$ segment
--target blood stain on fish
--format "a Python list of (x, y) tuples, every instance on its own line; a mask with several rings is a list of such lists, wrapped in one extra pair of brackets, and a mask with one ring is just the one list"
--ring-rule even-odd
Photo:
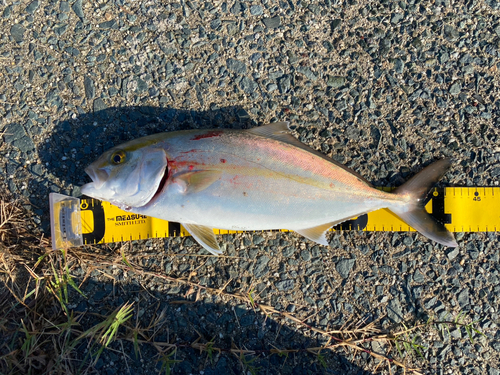
[(202, 134), (200, 134), (192, 138), (191, 140), (198, 140), (206, 138), (217, 137), (219, 136), (224, 132), (220, 131), (212, 131)]

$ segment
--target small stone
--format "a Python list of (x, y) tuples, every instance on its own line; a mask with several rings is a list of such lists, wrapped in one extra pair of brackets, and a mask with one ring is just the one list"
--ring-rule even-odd
[(25, 11), (30, 14), (34, 14), (34, 12), (38, 9), (39, 5), (39, 0), (38, 2), (37, 0), (32, 2), (26, 7)]
[(402, 251), (398, 252), (392, 255), (394, 256), (391, 256), (395, 259), (397, 259), (405, 256), (411, 253), (411, 251), (409, 247), (407, 247)]
[(459, 248), (458, 247), (454, 247), (456, 248), (449, 249), (445, 251), (445, 253), (450, 261), (454, 259), (458, 256), (459, 252)]
[(457, 41), (459, 37), (459, 34), (457, 30), (453, 27), (449, 25), (445, 25), (444, 28), (444, 34), (445, 38), (451, 42)]
[(264, 242), (265, 242), (265, 238), (263, 236), (259, 235), (254, 235), (252, 241), (254, 245), (258, 245)]
[(87, 99), (93, 99), (95, 96), (95, 85), (93, 79), (88, 76), (86, 76), (84, 80), (84, 84), (85, 94)]
[(102, 290), (98, 291), (91, 297), (95, 300), (93, 301), (101, 301), (107, 294), (107, 292)]
[(245, 121), (251, 118), (247, 111), (242, 108), (241, 108), (237, 110), (236, 115), (238, 117), (239, 121)]
[(278, 85), (279, 91), (281, 94), (285, 93), (289, 91), (291, 86), (291, 77), (288, 75), (284, 75), (279, 79), (278, 80)]
[(449, 59), (449, 55), (448, 53), (444, 51), (443, 53), (442, 51), (438, 57), (439, 62), (442, 64), (446, 63)]
[(136, 86), (136, 91), (139, 95), (140, 94), (148, 90), (148, 86), (147, 82), (138, 77), (136, 77), (137, 87)]
[(395, 275), (396, 273), (396, 272), (392, 267), (385, 265), (383, 265), (379, 267), (379, 270), (383, 273), (384, 273), (388, 275)]
[(413, 276), (413, 280), (418, 283), (423, 283), (425, 280), (425, 278), (423, 274), (417, 269), (414, 273)]
[(241, 61), (235, 59), (229, 58), (226, 62), (227, 68), (232, 71), (238, 74), (245, 74), (247, 70), (246, 64)]
[(2, 14), (2, 17), (7, 19), (8, 18), (10, 17), (12, 10), (12, 5), (7, 5), (9, 6), (6, 6)]
[(346, 78), (341, 76), (328, 76), (327, 85), (328, 86), (334, 88), (334, 89), (342, 87), (345, 83), (346, 82)]
[(425, 60), (425, 65), (429, 67), (431, 67), (435, 65), (436, 65), (437, 59), (433, 58), (432, 58)]
[(491, 170), (490, 174), (493, 178), (497, 178), (500, 177), (500, 167), (495, 167)]
[(32, 140), (28, 135), (26, 131), (22, 125), (15, 123), (13, 123), (6, 126), (4, 136), (4, 141), (19, 149), (19, 150), (23, 152), (27, 152), (33, 150), (35, 146)]
[(500, 352), (500, 342), (498, 341), (494, 341), (490, 343), (490, 345), (495, 351)]
[(109, 21), (103, 22), (99, 24), (99, 28), (103, 30), (113, 29), (117, 27), (117, 25), (116, 20), (111, 20)]
[(84, 20), (84, 16), (82, 4), (82, 0), (76, 0), (74, 4), (73, 3), (72, 8), (74, 12), (82, 21)]
[(70, 9), (69, 2), (65, 1), (61, 1), (60, 4), (59, 9), (60, 11), (65, 13), (69, 12)]
[(336, 100), (334, 104), (333, 104), (336, 110), (340, 112), (341, 112), (346, 109), (347, 109), (347, 102), (343, 99), (339, 100)]
[(347, 278), (355, 263), (355, 259), (348, 259), (344, 258), (339, 261), (336, 265), (336, 269), (342, 278)]
[(390, 300), (387, 306), (387, 315), (389, 319), (396, 323), (400, 323), (403, 319), (402, 307), (400, 301), (396, 298), (392, 298), (394, 299)]
[(268, 92), (270, 92), (274, 91), (278, 89), (278, 85), (273, 83), (269, 83), (271, 84), (268, 84), (266, 88)]
[(286, 279), (288, 280), (277, 281), (275, 285), (278, 290), (281, 291), (285, 291), (292, 290), (294, 287), (294, 280), (290, 279)]
[(284, 257), (289, 257), (293, 256), (293, 255), (296, 251), (296, 249), (294, 247), (290, 246), (285, 248), (284, 248), (282, 253)]
[(338, 28), (342, 21), (341, 19), (336, 19), (331, 22), (330, 27), (332, 32)]
[(230, 8), (230, 12), (235, 15), (240, 15), (240, 13), (243, 13), (246, 8), (247, 10), (246, 5), (245, 5), (237, 1), (236, 1), (232, 7)]
[(21, 43), (23, 41), (24, 37), (25, 28), (21, 25), (19, 24), (15, 24), (11, 27), (10, 31), (11, 35), (13, 38), (17, 43)]
[(297, 72), (298, 72), (304, 75), (309, 79), (312, 81), (316, 81), (317, 79), (317, 75), (308, 67), (304, 67), (301, 66), (297, 67)]
[(385, 56), (389, 51), (392, 44), (391, 40), (387, 38), (384, 38), (380, 40), (379, 47), (379, 54)]
[(460, 329), (455, 329), (450, 332), (450, 336), (453, 338), (458, 339), (462, 338), (461, 332)]
[(253, 272), (255, 277), (260, 278), (264, 276), (268, 273), (269, 273), (269, 269), (267, 266), (270, 260), (270, 258), (266, 256), (261, 256), (256, 262), (255, 267)]
[(245, 76), (240, 82), (240, 87), (245, 93), (250, 94), (254, 93), (258, 88), (258, 86), (256, 82)]
[(310, 252), (308, 250), (304, 250), (302, 251), (301, 252), (301, 258), (305, 261), (310, 261), (312, 257), (311, 256)]
[(457, 300), (461, 308), (463, 308), (469, 304), (469, 302), (470, 302), (468, 289), (464, 288), (459, 294), (458, 293)]
[(210, 22), (210, 27), (212, 30), (216, 30), (220, 27), (222, 23), (221, 19), (217, 18)]
[(268, 73), (269, 79), (275, 80), (283, 76), (283, 72), (280, 70), (277, 71)]
[(372, 351), (378, 354), (384, 355), (386, 352), (387, 351), (386, 346), (383, 342), (377, 341), (373, 340), (375, 341), (371, 341), (371, 345)]
[(108, 95), (111, 97), (113, 97), (117, 95), (118, 93), (118, 89), (117, 89), (113, 86), (112, 86), (108, 88)]
[(455, 82), (451, 87), (450, 86), (449, 93), (453, 95), (458, 95), (461, 91), (461, 84), (460, 82)]
[(404, 14), (402, 13), (394, 13), (391, 18), (391, 23), (396, 24), (404, 18)]
[[(361, 133), (359, 129), (353, 126), (350, 126), (345, 132), (345, 134), (347, 137), (348, 138), (355, 141), (359, 139)], [(346, 106), (347, 108), (347, 105)]]
[[(253, 325), (255, 318), (256, 317), (250, 314), (251, 315), (246, 315), (244, 316), (240, 319), (240, 323), (241, 327), (247, 327)], [(191, 373), (190, 371), (189, 373)]]
[(432, 298), (424, 302), (424, 307), (429, 310), (430, 309), (431, 309), (435, 306), (437, 301), (437, 297), (432, 297)]
[(59, 13), (57, 17), (59, 21), (64, 21), (68, 20), (69, 16), (67, 13), (60, 12), (62, 13)]
[(258, 5), (253, 5), (250, 7), (250, 11), (251, 15), (256, 16), (262, 15), (263, 14), (263, 10), (262, 6)]
[(413, 237), (409, 236), (405, 236), (403, 240), (403, 244), (409, 247), (411, 247), (412, 246), (414, 241)]
[(397, 60), (394, 60), (394, 68), (396, 73), (401, 74), (405, 71), (404, 70), (405, 65), (403, 61), (404, 60), (399, 59), (395, 59)]
[(420, 38), (418, 37), (417, 37), (413, 39), (411, 43), (412, 43), (413, 46), (417, 49), (421, 49), (423, 46), (423, 44)]
[(279, 16), (274, 16), (276, 17), (268, 18), (264, 18), (263, 21), (264, 25), (269, 29), (273, 29), (279, 27), (281, 24), (281, 20)]
[(61, 26), (54, 28), (54, 33), (59, 36), (61, 36), (66, 32), (68, 28), (68, 24), (62, 24)]
[(215, 52), (211, 54), (210, 55), (207, 60), (207, 64), (213, 61), (216, 61), (219, 57), (218, 53)]
[(260, 58), (261, 60), (262, 54), (260, 53), (254, 53), (250, 56), (249, 60), (253, 63), (257, 62)]
[(94, 112), (96, 112), (107, 109), (107, 107), (103, 100), (104, 99), (98, 98), (95, 101), (94, 99), (93, 108)]

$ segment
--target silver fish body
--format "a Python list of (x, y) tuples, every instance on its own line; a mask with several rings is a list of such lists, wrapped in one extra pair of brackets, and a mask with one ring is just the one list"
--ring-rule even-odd
[[(206, 249), (214, 253), (221, 252), (211, 228), (238, 230), (264, 230), (284, 228), (293, 230), (320, 244), (327, 245), (325, 233), (333, 225), (368, 212), (387, 207), (420, 232), (445, 245), (457, 246), (452, 235), (423, 210), (422, 202), (430, 186), (448, 169), (450, 162), (444, 159), (430, 166), (392, 194), (374, 188), (360, 176), (301, 143), (289, 134), (286, 123), (276, 123), (248, 130), (193, 130), (159, 134), (128, 142), (109, 151), (86, 169), (94, 181), (82, 187), (83, 194), (115, 203), (132, 212), (181, 223)], [(121, 155), (125, 159), (116, 164)], [(123, 186), (124, 194), (120, 192), (119, 186)], [(141, 194), (141, 189), (148, 192)]]

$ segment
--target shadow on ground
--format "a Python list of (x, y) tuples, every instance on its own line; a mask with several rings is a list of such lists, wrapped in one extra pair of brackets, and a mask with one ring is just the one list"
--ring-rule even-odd
[[(174, 374), (196, 374), (203, 370), (205, 374), (240, 374), (254, 371), (258, 374), (366, 374), (363, 370), (353, 364), (343, 355), (327, 350), (321, 351), (322, 361), (314, 354), (308, 353), (306, 349), (324, 346), (327, 340), (323, 337), (306, 337), (302, 331), (281, 324), (244, 304), (230, 306), (222, 298), (208, 294), (203, 296), (196, 303), (194, 294), (189, 298), (182, 297), (190, 288), (168, 285), (171, 289), (165, 292), (145, 291), (138, 285), (128, 284), (120, 286), (120, 296), (116, 299), (112, 284), (100, 284), (92, 286), (90, 279), (85, 289), (95, 288), (95, 292), (86, 300), (81, 299), (75, 309), (80, 312), (100, 310), (107, 315), (113, 309), (127, 301), (136, 301), (136, 312), (131, 321), (135, 320), (139, 311), (141, 326), (145, 327), (161, 314), (165, 316), (148, 334), (154, 330), (158, 332), (153, 341), (164, 343), (176, 343), (178, 348), (173, 358), (180, 361), (173, 366)], [(160, 369), (162, 365), (157, 352), (150, 344), (141, 344), (141, 355), (136, 358), (132, 342), (124, 342), (122, 347), (116, 343), (112, 349), (130, 354), (128, 366), (136, 370), (131, 373), (147, 373), (146, 369)], [(110, 363), (120, 361), (120, 357), (112, 350), (108, 350), (97, 365), (106, 368), (112, 367)], [(225, 351), (219, 354), (215, 349), (210, 357), (206, 351), (202, 352), (191, 347), (194, 342), (207, 343), (211, 341), (214, 348), (220, 348)], [(243, 360), (228, 351), (236, 348), (250, 351)], [(295, 349), (298, 352), (285, 355), (271, 354), (271, 349)], [(97, 324), (93, 317), (87, 315), (83, 320), (85, 325)]]
[(240, 107), (227, 107), (211, 111), (194, 111), (144, 106), (142, 107), (120, 107), (106, 109), (101, 111), (83, 114), (72, 120), (62, 121), (55, 126), (50, 137), (38, 151), (41, 160), (55, 176), (66, 182), (76, 184), (86, 181), (82, 166), (87, 166), (105, 151), (112, 147), (127, 141), (151, 134), (171, 131), (201, 128), (247, 128), (258, 125), (251, 122), (249, 114)]
[[(39, 298), (33, 296), (26, 298), (24, 306), (16, 302), (11, 294), (3, 295), (0, 307), (7, 309), (6, 322), (11, 320), (13, 312), (19, 317), (37, 315), (43, 316), (44, 329), (34, 325), (28, 329), (35, 330), (32, 336), (46, 343), (31, 353), (30, 365), (41, 373), (50, 373), (61, 360), (66, 370), (75, 373), (86, 373), (88, 366), (95, 357), (89, 356), (89, 351), (95, 353), (100, 345), (90, 345), (87, 339), (81, 339), (71, 352), (64, 352), (60, 343), (69, 337), (68, 345), (82, 333), (104, 321), (113, 311), (127, 303), (133, 303), (133, 316), (119, 330), (118, 337), (101, 355), (91, 368), (101, 374), (113, 375), (118, 373), (131, 374), (169, 373), (176, 374), (234, 375), (246, 373), (257, 374), (317, 374), (352, 375), (370, 374), (348, 360), (341, 348), (338, 353), (330, 350), (322, 350), (320, 356), (307, 350), (327, 345), (327, 338), (307, 330), (293, 328), (294, 323), (286, 325), (266, 316), (242, 301), (236, 303), (231, 297), (204, 292), (203, 288), (193, 290), (190, 286), (164, 281), (157, 277), (145, 277), (128, 270), (128, 276), (122, 268), (102, 265), (91, 271), (91, 277), (74, 277), (85, 297), (68, 286), (69, 296), (67, 301), (68, 315), (76, 318), (78, 324), (72, 326), (73, 334), (67, 337), (65, 331), (54, 328), (66, 326), (67, 320), (61, 312), (59, 304), (46, 293), (42, 282)], [(0, 342), (0, 358), (14, 353), (27, 340), (22, 333), (8, 333), (8, 328), (15, 329), (11, 321)], [(194, 345), (213, 342), (213, 352), (201, 351)], [(248, 350), (248, 354), (238, 357), (230, 349)], [(139, 345), (135, 347), (133, 341), (133, 328), (138, 333)], [(295, 351), (285, 354), (272, 353), (275, 349)], [(0, 289), (6, 290), (4, 280), (0, 279)], [(79, 267), (71, 273), (84, 272)], [(61, 352), (53, 351), (52, 347), (58, 347)], [(166, 372), (166, 362), (171, 372)], [(45, 294), (48, 299), (40, 297)], [(52, 316), (59, 317), (53, 321)]]
[[(307, 348), (322, 346), (327, 342), (323, 337), (312, 338), (295, 329), (283, 326), (242, 304), (232, 308), (219, 297), (206, 295), (196, 302), (183, 299), (188, 289), (170, 284), (162, 291), (142, 287), (147, 282), (130, 274), (122, 284), (123, 275), (117, 276), (118, 283), (101, 283), (92, 277), (86, 280), (82, 287), (88, 299), (73, 292), (73, 312), (86, 313), (80, 322), (85, 330), (100, 321), (92, 314), (108, 315), (113, 309), (127, 301), (136, 301), (136, 312), (134, 318), (144, 327), (148, 325), (155, 314), (165, 313), (165, 319), (154, 341), (174, 343), (180, 345), (175, 357), (181, 362), (175, 363), (174, 373), (181, 374), (198, 373), (201, 369), (206, 374), (241, 374), (243, 369), (241, 361), (232, 354), (226, 352), (210, 361), (207, 355), (191, 348), (190, 344), (199, 338), (203, 343), (215, 339), (215, 346), (227, 349), (236, 348), (263, 351), (251, 364), (249, 368), (259, 368), (258, 374), (360, 374), (365, 372), (353, 364), (344, 356), (325, 350), (326, 368), (314, 354), (306, 352)], [(90, 180), (82, 170), (104, 151), (120, 143), (146, 135), (162, 132), (198, 128), (249, 128), (257, 125), (241, 107), (234, 106), (204, 112), (181, 110), (168, 108), (138, 107), (111, 108), (93, 113), (83, 114), (74, 119), (57, 123), (47, 141), (42, 144), (38, 151), (39, 156), (47, 171), (59, 180), (62, 193), (78, 195), (78, 187)], [(129, 356), (127, 366), (135, 373), (145, 373), (161, 365), (156, 362), (158, 352), (149, 344), (141, 345), (142, 355), (135, 359), (133, 344), (125, 341), (122, 346), (117, 346), (105, 352), (98, 363), (98, 371), (108, 374), (116, 373), (115, 366), (109, 365), (121, 361), (118, 352), (122, 351)], [(48, 214), (47, 197), (51, 189), (42, 181), (32, 180), (31, 190), (39, 192), (36, 204)], [(287, 348), (300, 350), (287, 356), (269, 355), (272, 348)], [(70, 189), (63, 188), (72, 185), (76, 188)], [(173, 299), (181, 301), (172, 304)], [(82, 345), (81, 354), (86, 351)], [(122, 371), (123, 365), (117, 370)]]
[[(79, 187), (90, 180), (83, 169), (108, 149), (121, 143), (147, 135), (161, 132), (200, 128), (249, 128), (257, 125), (243, 108), (237, 106), (220, 108), (209, 111), (197, 111), (143, 106), (141, 107), (117, 107), (105, 109), (100, 111), (81, 114), (75, 118), (57, 122), (46, 139), (38, 147), (38, 155), (44, 170), (36, 169), (32, 171), (28, 189), (31, 193), (30, 199), (34, 206), (38, 208), (37, 212), (42, 218), (43, 223), (48, 223), (48, 194), (55, 191), (70, 195), (79, 196)], [(43, 229), (48, 234), (49, 227), (45, 224)]]
[[(43, 135), (44, 130), (38, 126), (36, 133), (33, 128), (26, 130), (25, 126), (13, 123), (6, 126), (6, 140), (20, 151), (21, 160), (25, 159), (31, 162), (28, 168), (13, 157), (8, 158), (7, 175), (17, 174), (15, 178), (8, 181), (9, 189), (13, 194), (25, 194), (34, 206), (33, 210), (41, 219), (42, 232), (49, 233), (48, 201), (47, 197), (50, 192), (60, 192), (64, 194), (77, 196), (81, 195), (78, 187), (90, 181), (83, 170), (105, 151), (121, 143), (147, 135), (161, 132), (201, 128), (226, 128), (243, 129), (261, 125), (256, 123), (240, 105), (204, 111), (200, 111), (144, 106), (133, 107), (113, 107), (94, 112), (82, 113), (74, 118), (57, 121), (52, 128), (45, 130), (47, 137), (36, 146), (29, 135)], [(380, 180), (370, 181), (376, 186), (399, 186), (423, 166), (411, 173), (396, 171), (390, 175), (390, 179), (384, 178)], [(33, 160), (35, 147), (40, 163)], [(19, 185), (27, 181), (29, 186), (25, 189)], [(336, 138), (337, 141), (347, 142), (347, 139)], [(332, 157), (338, 153), (334, 151)], [(11, 134), (15, 130), (15, 134)]]

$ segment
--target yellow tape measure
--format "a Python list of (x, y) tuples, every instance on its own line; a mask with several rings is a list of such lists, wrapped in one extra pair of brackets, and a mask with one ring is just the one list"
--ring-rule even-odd
[[(52, 238), (54, 248), (61, 248), (65, 246), (77, 246), (83, 244), (93, 244), (178, 236), (187, 236), (190, 234), (179, 224), (159, 219), (131, 213), (124, 211), (109, 203), (90, 198), (79, 199), (58, 194), (51, 192), (50, 199)], [(500, 226), (500, 187), (487, 187), (455, 188), (436, 188), (431, 191), (430, 199), (426, 206), (426, 210), (444, 224), (451, 232), (481, 232), (496, 231)], [(382, 209), (347, 221), (333, 228), (333, 230), (392, 231), (415, 231), (387, 209)], [(219, 234), (236, 233), (236, 231), (214, 229), (214, 233)]]

